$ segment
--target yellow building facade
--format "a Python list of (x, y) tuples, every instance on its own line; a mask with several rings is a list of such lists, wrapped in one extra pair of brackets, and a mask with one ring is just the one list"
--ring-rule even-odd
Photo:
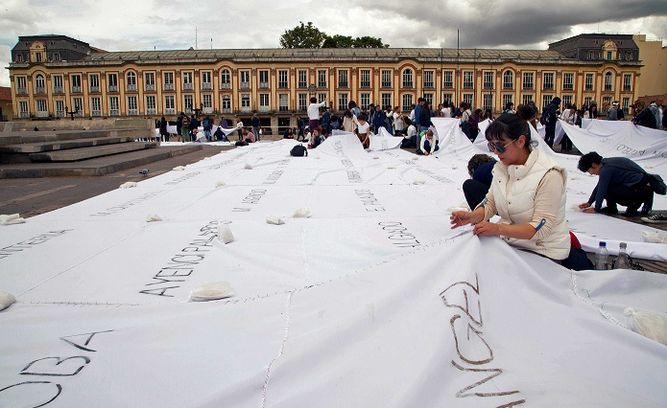
[(297, 117), (304, 116), (310, 97), (333, 103), (333, 111), (344, 111), (351, 100), (363, 107), (373, 104), (397, 106), (407, 112), (420, 96), (436, 105), (445, 101), (470, 102), (473, 106), (498, 112), (510, 101), (516, 105), (533, 100), (541, 110), (555, 96), (578, 106), (595, 101), (600, 108), (617, 99), (625, 109), (635, 100), (641, 64), (637, 61), (613, 60), (585, 61), (565, 57), (554, 50), (537, 51), (478, 49), (270, 49), (109, 52), (92, 49), (84, 57), (74, 60), (58, 60), (49, 53), (47, 40), (26, 42), (25, 58), (18, 50), (9, 67), (13, 108), (17, 117), (25, 119), (74, 116), (95, 118), (100, 117), (131, 116), (174, 119), (179, 112), (224, 116), (231, 120), (247, 118), (256, 111), (261, 118), (263, 127), (293, 126)]

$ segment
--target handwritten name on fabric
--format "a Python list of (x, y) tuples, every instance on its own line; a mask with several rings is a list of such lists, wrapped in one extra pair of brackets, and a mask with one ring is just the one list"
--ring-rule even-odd
[[(43, 407), (55, 401), (63, 392), (63, 383), (71, 381), (67, 378), (79, 375), (86, 366), (92, 362), (91, 353), (97, 352), (91, 343), (96, 335), (113, 332), (113, 330), (100, 331), (64, 336), (59, 339), (85, 353), (65, 356), (48, 356), (31, 361), (17, 373), (21, 376), (26, 376), (31, 380), (19, 382), (0, 388), (0, 406), (8, 406)], [(7, 402), (11, 401), (11, 405), (6, 405), (3, 401)]]
[(263, 183), (264, 185), (271, 184), (275, 184), (281, 177), (284, 173), (285, 169), (288, 165), (290, 161), (288, 160), (284, 160), (279, 163), (279, 168), (271, 172), (264, 181)]
[(6, 247), (0, 249), (0, 260), (8, 257), (12, 255), (23, 251), (32, 247), (43, 243), (51, 239), (62, 235), (73, 230), (69, 229), (68, 230), (52, 231), (46, 232), (48, 233), (38, 235), (28, 239)]
[(382, 230), (390, 234), (386, 237), (391, 241), (394, 246), (414, 248), (415, 247), (421, 246), (421, 244), (412, 233), (410, 233), (404, 225), (400, 222), (388, 221), (390, 222), (381, 222), (377, 224), (382, 228)]
[(102, 211), (95, 213), (89, 215), (91, 216), (101, 216), (99, 217), (107, 216), (121, 212), (131, 207), (140, 203), (148, 200), (162, 193), (162, 191), (152, 192), (146, 193), (139, 197), (116, 206), (110, 207)]
[(475, 282), (461, 281), (453, 283), (438, 295), (448, 309), (453, 309), (454, 313), (450, 319), (450, 325), (452, 330), (456, 352), (459, 361), (452, 360), (451, 364), (458, 370), (464, 373), (482, 373), (485, 377), (463, 388), (456, 393), (457, 398), (471, 397), (490, 398), (501, 398), (511, 396), (511, 402), (493, 400), (500, 407), (510, 407), (524, 404), (527, 400), (519, 398), (520, 391), (516, 390), (485, 392), (474, 390), (501, 375), (504, 369), (499, 368), (491, 368), (486, 365), (494, 360), (493, 349), (483, 337), (483, 324), (479, 276), (475, 274)]
[(213, 220), (208, 223), (199, 230), (199, 234), (193, 239), (178, 253), (172, 256), (165, 266), (161, 267), (159, 271), (153, 276), (151, 282), (144, 285), (150, 288), (138, 291), (139, 293), (166, 297), (175, 297), (170, 291), (177, 290), (195, 270), (196, 266), (203, 262), (213, 246), (213, 240), (217, 237), (218, 225), (232, 223), (229, 221), (223, 221)]
[(380, 204), (378, 200), (372, 192), (368, 189), (354, 189), (355, 193), (360, 199), (362, 204), (367, 212), (384, 212), (385, 210), (384, 205)]

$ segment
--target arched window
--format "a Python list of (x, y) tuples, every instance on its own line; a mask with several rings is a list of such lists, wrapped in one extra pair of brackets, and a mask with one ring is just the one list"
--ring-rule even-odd
[(514, 88), (513, 84), (514, 76), (512, 71), (508, 70), (503, 73), (503, 89), (512, 89)]
[(40, 74), (37, 74), (35, 78), (35, 83), (36, 91), (37, 93), (41, 93), (45, 92), (45, 79), (44, 75)]
[(129, 71), (126, 75), (126, 82), (127, 90), (136, 90), (137, 88), (137, 77), (135, 72), (133, 71)]
[(614, 78), (613, 77), (613, 73), (609, 71), (604, 74), (604, 90), (607, 91), (613, 91), (613, 82)]
[(412, 88), (413, 86), (413, 73), (412, 69), (408, 68), (403, 71), (402, 76), (402, 86), (405, 88)]
[(231, 87), (231, 74), (230, 70), (226, 69), (222, 69), (220, 72), (220, 80), (221, 88), (224, 89), (230, 89)]

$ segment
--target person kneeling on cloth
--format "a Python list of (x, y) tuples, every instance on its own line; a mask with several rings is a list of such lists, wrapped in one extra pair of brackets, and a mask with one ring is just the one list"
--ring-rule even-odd
[[(497, 154), (499, 161), (492, 169), (493, 178), (490, 189), (485, 198), (473, 211), (454, 211), (450, 218), (453, 229), (467, 224), (474, 224), (473, 233), (479, 236), (498, 236), (513, 246), (539, 254), (574, 270), (589, 269), (593, 266), (588, 260), (584, 251), (571, 244), (571, 237), (565, 215), (565, 198), (566, 171), (552, 159), (534, 146), (531, 140), (528, 122), (513, 113), (505, 113), (488, 126), (485, 135), (490, 151)], [(497, 213), (501, 220), (497, 223), (488, 221)]]
[(423, 155), (427, 156), (432, 154), (439, 149), (438, 141), (436, 138), (434, 141), (434, 135), (433, 130), (429, 129), (421, 133), (419, 149), (417, 149), (416, 154)]
[[(591, 152), (584, 155), (579, 159), (578, 167), (580, 171), (599, 176), (599, 180), (588, 201), (579, 205), (580, 209), (587, 213), (600, 213), (612, 215), (618, 214), (617, 203), (627, 207), (624, 215), (633, 217), (639, 215), (638, 209), (643, 204), (641, 215), (646, 215), (651, 211), (653, 203), (653, 190), (650, 183), (650, 175), (646, 171), (633, 161), (624, 157), (603, 158), (596, 152)], [(602, 200), (606, 200), (607, 206), (602, 208)]]

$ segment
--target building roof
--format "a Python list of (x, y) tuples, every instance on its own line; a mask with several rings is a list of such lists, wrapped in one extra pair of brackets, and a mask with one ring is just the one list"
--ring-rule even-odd
[(9, 87), (0, 87), (0, 101), (10, 101), (12, 100), (11, 93), (11, 88)]
[[(549, 47), (555, 46), (557, 47), (569, 43), (576, 44), (576, 47), (581, 48), (599, 48), (604, 44), (599, 40), (611, 40), (620, 45), (625, 49), (631, 48), (632, 49), (638, 49), (638, 47), (634, 41), (632, 34), (616, 34), (594, 33), (582, 34), (554, 42), (549, 44)], [(627, 41), (621, 44), (620, 43), (621, 41)]]

